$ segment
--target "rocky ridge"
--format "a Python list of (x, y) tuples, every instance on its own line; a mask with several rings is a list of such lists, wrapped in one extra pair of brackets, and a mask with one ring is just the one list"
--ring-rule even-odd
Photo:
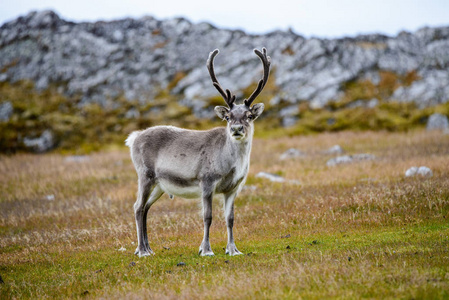
[(394, 37), (375, 34), (339, 39), (305, 38), (291, 31), (277, 31), (262, 35), (249, 35), (242, 31), (217, 28), (207, 23), (194, 24), (183, 18), (160, 20), (148, 16), (138, 19), (126, 19), (108, 22), (76, 23), (65, 21), (51, 11), (34, 12), (2, 25), (0, 29), (0, 82), (13, 82), (24, 79), (33, 80), (37, 89), (45, 89), (51, 84), (59, 85), (61, 93), (68, 95), (82, 95), (82, 102), (106, 104), (120, 95), (130, 100), (150, 101), (162, 91), (168, 89), (172, 93), (180, 96), (180, 103), (191, 108), (201, 118), (201, 109), (207, 100), (218, 95), (211, 83), (205, 64), (209, 52), (218, 47), (222, 54), (216, 58), (216, 71), (221, 84), (241, 96), (243, 90), (258, 80), (261, 75), (260, 62), (252, 52), (254, 48), (266, 47), (273, 62), (272, 77), (279, 91), (272, 102), (284, 101), (293, 105), (307, 100), (311, 107), (322, 107), (332, 100), (338, 100), (343, 96), (345, 83), (357, 80), (368, 80), (376, 84), (380, 79), (379, 71), (387, 71), (402, 75), (415, 71), (418, 77), (410, 85), (397, 87), (389, 98), (380, 100), (414, 101), (421, 107), (447, 102), (449, 98), (449, 27), (423, 28), (413, 33), (403, 32)]

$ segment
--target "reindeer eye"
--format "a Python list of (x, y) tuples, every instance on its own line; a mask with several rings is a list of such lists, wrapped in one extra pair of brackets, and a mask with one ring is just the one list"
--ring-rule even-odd
[(228, 121), (230, 120), (229, 116), (225, 116), (225, 120)]

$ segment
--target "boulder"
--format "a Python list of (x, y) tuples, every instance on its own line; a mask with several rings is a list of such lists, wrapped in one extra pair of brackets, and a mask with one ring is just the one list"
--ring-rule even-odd
[(276, 174), (264, 172), (260, 172), (256, 174), (256, 178), (264, 178), (269, 180), (273, 182), (278, 182), (282, 183), (286, 181), (285, 180), (283, 177)]
[(335, 145), (323, 151), (324, 154), (340, 154), (344, 153), (344, 152), (343, 148), (339, 145)]
[(374, 160), (375, 156), (371, 154), (356, 154), (352, 155), (345, 155), (336, 157), (328, 160), (326, 164), (328, 165), (326, 166), (335, 166), (341, 164), (345, 164), (360, 161)]
[[(449, 57), (446, 52), (449, 47), (449, 27), (424, 28), (412, 33), (404, 32), (392, 37), (376, 34), (333, 39), (305, 38), (291, 31), (276, 31), (260, 35), (252, 35), (239, 30), (229, 30), (217, 28), (207, 23), (194, 23), (182, 18), (159, 20), (149, 16), (137, 19), (129, 18), (107, 22), (77, 23), (64, 20), (52, 11), (40, 11), (27, 14), (0, 26), (0, 82), (13, 82), (24, 80), (33, 81), (37, 89), (45, 89), (52, 85), (58, 85), (67, 96), (82, 94), (82, 103), (96, 103), (106, 106), (109, 100), (122, 95), (129, 100), (150, 101), (168, 88), (191, 106), (196, 115), (201, 116), (195, 107), (203, 107), (206, 100), (217, 95), (205, 66), (208, 53), (218, 47), (222, 54), (216, 58), (216, 72), (222, 86), (230, 89), (240, 98), (249, 86), (254, 85), (261, 77), (261, 64), (251, 50), (255, 47), (266, 47), (273, 63), (273, 83), (279, 91), (278, 95), (290, 105), (279, 112), (284, 127), (293, 126), (297, 120), (297, 105), (302, 101), (308, 101), (311, 108), (323, 108), (329, 101), (341, 99), (342, 89), (347, 83), (358, 80), (370, 80), (375, 84), (379, 84), (380, 72), (387, 71), (403, 75), (413, 71), (417, 73), (417, 79), (410, 84), (397, 88), (390, 100), (413, 101), (421, 107), (447, 102), (449, 93)], [(377, 99), (362, 99), (352, 105), (372, 107), (378, 104)], [(175, 79), (179, 74), (183, 74), (180, 80)]]
[(294, 148), (290, 148), (280, 155), (280, 159), (283, 160), (295, 158), (302, 157), (306, 156), (305, 155), (302, 151), (299, 150)]
[(13, 107), (11, 103), (12, 102), (6, 101), (1, 103), (0, 104), (0, 122), (8, 122), (11, 117), (13, 113)]
[(23, 141), (24, 145), (29, 148), (33, 151), (39, 153), (46, 152), (52, 149), (55, 145), (55, 141), (53, 133), (49, 130), (47, 128), (40, 136), (36, 138), (33, 138), (25, 137)]
[(269, 180), (273, 182), (284, 183), (286, 183), (296, 185), (300, 185), (301, 183), (300, 181), (296, 180), (287, 180), (283, 178), (283, 177), (276, 174), (264, 172), (260, 172), (256, 174), (256, 178), (264, 178)]
[(415, 166), (410, 168), (405, 172), (405, 176), (408, 177), (419, 176), (417, 175), (424, 177), (432, 177), (433, 175), (433, 173), (430, 168), (426, 167), (427, 166), (415, 167)]
[(449, 121), (447, 116), (437, 113), (433, 113), (429, 118), (426, 127), (427, 130), (445, 130), (449, 129)]

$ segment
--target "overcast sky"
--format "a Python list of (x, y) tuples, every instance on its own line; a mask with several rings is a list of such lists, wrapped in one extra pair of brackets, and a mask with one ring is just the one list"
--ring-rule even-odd
[(285, 30), (290, 28), (295, 32), (304, 36), (331, 37), (353, 36), (362, 33), (380, 33), (390, 35), (395, 35), (402, 30), (413, 31), (425, 26), (449, 26), (449, 0), (310, 0), (218, 0), (107, 0), (0, 0), (0, 25), (34, 10), (52, 9), (64, 19), (77, 22), (84, 21), (112, 20), (127, 17), (137, 18), (148, 15), (161, 19), (176, 17), (184, 17), (195, 23), (205, 21), (213, 24), (218, 27), (232, 29), (240, 29), (250, 33), (264, 33), (278, 29)]

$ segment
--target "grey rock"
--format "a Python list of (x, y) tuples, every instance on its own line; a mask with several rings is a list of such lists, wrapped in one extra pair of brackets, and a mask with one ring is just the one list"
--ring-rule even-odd
[(340, 164), (350, 163), (353, 162), (353, 158), (349, 155), (345, 155), (343, 156), (339, 156), (328, 160), (326, 163), (327, 166), (334, 166)]
[(418, 168), (417, 174), (422, 176), (425, 177), (432, 177), (433, 175), (433, 173), (430, 168), (423, 166), (422, 166)]
[(364, 153), (360, 154), (356, 154), (352, 155), (352, 158), (356, 161), (374, 160), (376, 159), (375, 155)]
[(244, 185), (242, 189), (243, 190), (254, 192), (257, 191), (257, 186), (253, 185)]
[(353, 155), (345, 155), (336, 157), (328, 160), (326, 164), (328, 166), (335, 166), (340, 164), (344, 164), (361, 161), (374, 160), (375, 156), (371, 154), (355, 154)]
[(292, 105), (287, 107), (286, 107), (280, 110), (279, 113), (280, 117), (284, 117), (293, 116), (297, 115), (299, 113), (299, 109), (297, 105)]
[[(213, 114), (202, 112), (210, 97), (217, 97), (217, 92), (212, 85), (205, 64), (208, 53), (218, 47), (222, 54), (216, 58), (216, 72), (222, 86), (231, 89), (239, 98), (250, 85), (255, 84), (261, 78), (262, 66), (251, 50), (255, 47), (266, 47), (272, 59), (273, 73), (272, 79), (279, 90), (278, 96), (270, 102), (277, 103), (284, 101), (290, 103), (290, 107), (280, 111), (283, 126), (293, 126), (297, 121), (297, 113), (293, 108), (301, 101), (308, 101), (311, 108), (321, 108), (332, 100), (339, 100), (343, 94), (342, 87), (351, 80), (371, 80), (375, 85), (380, 82), (379, 71), (391, 71), (403, 75), (415, 70), (419, 78), (410, 85), (398, 88), (389, 100), (412, 101), (423, 107), (449, 101), (449, 27), (423, 28), (413, 33), (403, 32), (394, 37), (373, 34), (339, 39), (305, 38), (290, 31), (276, 31), (262, 35), (250, 35), (242, 31), (221, 29), (207, 23), (192, 23), (182, 18), (159, 20), (149, 16), (137, 19), (124, 19), (110, 22), (76, 23), (65, 21), (51, 10), (30, 13), (4, 24), (0, 28), (0, 82), (13, 82), (30, 79), (41, 90), (53, 85), (59, 86), (61, 92), (69, 96), (82, 95), (82, 105), (93, 102), (105, 106), (121, 94), (129, 100), (137, 100), (142, 103), (151, 101), (163, 90), (171, 86), (176, 75), (182, 72), (183, 78), (177, 82), (170, 92), (179, 96), (185, 106), (190, 107), (196, 116), (209, 119)], [(361, 101), (354, 104), (370, 107), (377, 105), (376, 99)]]
[(256, 178), (264, 178), (269, 180), (273, 182), (284, 183), (286, 183), (296, 185), (300, 185), (301, 183), (300, 181), (296, 180), (287, 180), (281, 176), (280, 176), (276, 174), (264, 172), (260, 172), (256, 174)]
[(90, 161), (90, 157), (86, 155), (73, 155), (65, 157), (64, 161), (70, 163), (81, 163)]
[(291, 105), (280, 110), (279, 113), (279, 117), (281, 118), (281, 122), (283, 127), (290, 127), (296, 124), (298, 120), (299, 109), (298, 105)]
[(343, 148), (339, 145), (335, 145), (323, 151), (323, 153), (328, 154), (340, 154), (344, 153), (344, 152)]
[(399, 87), (393, 94), (391, 98), (392, 100), (396, 100), (404, 102), (416, 102), (420, 108), (447, 102), (449, 99), (449, 74), (447, 71), (439, 70), (429, 70), (425, 69), (420, 71), (419, 74), (422, 78), (422, 79), (415, 81), (408, 87)]
[(445, 130), (449, 129), (449, 121), (447, 116), (438, 113), (434, 113), (436, 114), (432, 114), (429, 118), (426, 127), (427, 130)]
[(24, 145), (29, 148), (35, 152), (40, 153), (48, 151), (52, 149), (55, 145), (55, 141), (53, 133), (49, 130), (47, 129), (42, 133), (40, 137), (35, 138), (31, 138), (25, 137), (23, 141)]
[(273, 182), (278, 182), (282, 183), (286, 181), (285, 180), (283, 177), (276, 174), (269, 173), (265, 172), (260, 172), (256, 174), (256, 178), (264, 178), (269, 180)]
[(405, 176), (407, 177), (411, 177), (419, 175), (419, 176), (426, 177), (432, 177), (433, 175), (433, 173), (430, 168), (426, 167), (427, 166), (415, 167), (415, 166), (410, 168), (405, 172)]
[(306, 156), (304, 155), (306, 154), (299, 150), (294, 148), (290, 148), (280, 155), (280, 159), (283, 160), (295, 158), (302, 157)]
[(375, 98), (372, 99), (367, 102), (367, 106), (368, 108), (372, 108), (376, 107), (379, 103), (379, 100)]
[(125, 114), (125, 118), (130, 119), (135, 119), (140, 117), (140, 112), (136, 108), (132, 108), (128, 110)]
[(11, 103), (12, 102), (6, 101), (1, 103), (0, 104), (0, 122), (8, 122), (10, 119), (13, 113), (13, 107)]
[(350, 103), (347, 107), (352, 108), (358, 107), (373, 108), (377, 106), (379, 102), (379, 100), (375, 98), (374, 98), (370, 100), (357, 100)]
[(295, 125), (298, 122), (299, 118), (295, 116), (289, 116), (281, 119), (281, 123), (284, 128), (291, 127)]
[(47, 201), (54, 201), (55, 200), (55, 196), (52, 194), (48, 194), (50, 195), (46, 195), (45, 198)]
[(407, 169), (405, 173), (406, 178), (407, 177), (411, 177), (414, 176), (417, 172), (418, 171), (418, 167), (412, 167), (408, 169)]

